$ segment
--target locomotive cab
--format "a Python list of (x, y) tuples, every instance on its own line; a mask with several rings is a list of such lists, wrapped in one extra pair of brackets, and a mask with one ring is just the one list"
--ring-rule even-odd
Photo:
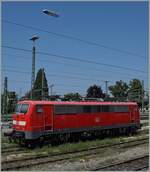
[(27, 123), (26, 116), (29, 116), (29, 104), (22, 104), (20, 103), (16, 105), (15, 114), (13, 116), (13, 128), (16, 130), (22, 131), (26, 130)]
[(44, 101), (39, 103), (40, 102), (34, 101), (19, 101), (16, 107), (15, 113), (13, 116), (13, 127), (12, 125), (13, 131), (11, 137), (16, 139), (16, 138), (28, 140), (37, 139), (44, 135), (48, 132), (52, 132), (52, 114), (53, 116), (52, 110), (52, 106), (50, 105), (44, 104)]
[(30, 107), (31, 107), (29, 103), (19, 102), (16, 106), (14, 115), (13, 116), (13, 123), (12, 127), (13, 131), (12, 130), (11, 138), (25, 138), (26, 131), (28, 130), (28, 125), (29, 127), (30, 120), (28, 120), (30, 117)]

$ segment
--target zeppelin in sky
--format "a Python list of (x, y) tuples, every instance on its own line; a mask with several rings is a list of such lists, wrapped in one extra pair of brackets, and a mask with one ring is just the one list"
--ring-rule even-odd
[(58, 17), (60, 16), (53, 11), (49, 11), (51, 10), (44, 9), (43, 12), (44, 13), (48, 15), (55, 16), (53, 17)]

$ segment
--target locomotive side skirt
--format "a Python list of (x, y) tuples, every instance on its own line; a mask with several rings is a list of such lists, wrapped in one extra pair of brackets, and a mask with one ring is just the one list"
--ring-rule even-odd
[(59, 134), (70, 133), (82, 132), (97, 131), (105, 130), (110, 129), (115, 129), (126, 128), (130, 127), (138, 129), (140, 128), (140, 125), (135, 123), (131, 123), (131, 124), (122, 125), (102, 126), (93, 127), (83, 128), (70, 128), (60, 129), (56, 129), (53, 131), (50, 130), (33, 132), (31, 131), (17, 131), (14, 133), (14, 137), (19, 138), (32, 139), (36, 139), (40, 137), (40, 136), (49, 135)]

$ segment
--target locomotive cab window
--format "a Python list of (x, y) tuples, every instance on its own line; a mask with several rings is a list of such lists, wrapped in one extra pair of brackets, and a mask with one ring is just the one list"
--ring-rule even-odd
[(20, 111), (20, 113), (26, 114), (28, 111), (28, 109), (29, 105), (27, 104), (22, 104)]
[(36, 112), (38, 113), (42, 113), (43, 112), (42, 107), (41, 105), (37, 105), (36, 108)]
[(17, 104), (15, 108), (15, 113), (19, 113), (20, 112), (21, 104)]
[(29, 111), (28, 110), (29, 105), (27, 104), (17, 104), (16, 108), (15, 109), (16, 114), (17, 113), (21, 113), (25, 114)]

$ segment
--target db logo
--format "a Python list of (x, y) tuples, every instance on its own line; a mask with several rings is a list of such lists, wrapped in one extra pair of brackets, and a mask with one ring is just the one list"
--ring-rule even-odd
[(100, 122), (100, 120), (97, 116), (97, 118), (95, 118), (95, 122)]

